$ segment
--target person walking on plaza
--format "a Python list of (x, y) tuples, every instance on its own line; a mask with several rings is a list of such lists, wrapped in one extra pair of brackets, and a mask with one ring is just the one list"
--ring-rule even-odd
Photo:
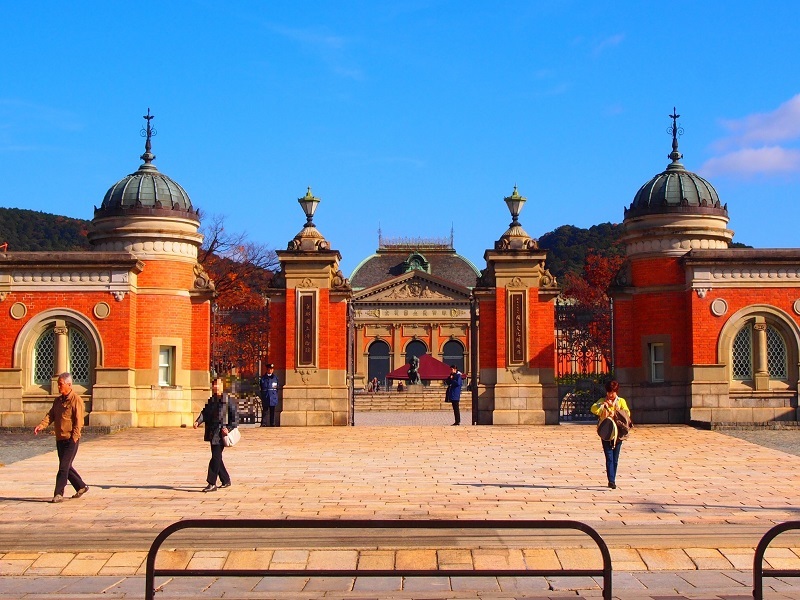
[[(615, 411), (622, 411), (630, 421), (630, 410), (624, 398), (618, 396), (619, 384), (615, 379), (606, 383), (606, 396), (592, 405), (591, 412), (598, 416), (599, 422), (614, 415)], [(616, 489), (616, 476), (619, 456), (621, 451), (623, 435), (610, 440), (601, 440), (605, 459), (606, 470), (609, 488)]]
[(446, 391), (445, 401), (452, 403), (454, 415), (454, 421), (453, 426), (456, 426), (460, 425), (460, 410), (459, 405), (461, 392), (462, 388), (463, 378), (456, 365), (451, 365), (451, 372), (446, 381), (447, 386)]
[(58, 376), (57, 383), (60, 395), (56, 397), (51, 408), (42, 420), (34, 429), (35, 435), (44, 430), (52, 423), (54, 427), (59, 465), (52, 503), (59, 503), (63, 501), (65, 488), (68, 481), (75, 488), (75, 493), (71, 498), (79, 498), (86, 493), (89, 489), (73, 466), (77, 452), (84, 420), (84, 404), (82, 399), (72, 388), (73, 382), (71, 374), (66, 372)]
[(269, 427), (275, 426), (275, 410), (278, 403), (278, 379), (274, 372), (274, 364), (271, 363), (266, 366), (266, 373), (260, 379), (260, 396), (262, 404), (261, 427), (267, 427), (267, 411), (269, 414)]
[(235, 403), (229, 401), (227, 394), (223, 394), (223, 382), (221, 378), (215, 378), (212, 383), (212, 394), (202, 411), (194, 422), (195, 430), (200, 424), (205, 423), (204, 441), (210, 442), (211, 452), (207, 475), (207, 487), (201, 491), (206, 492), (212, 492), (217, 490), (217, 480), (219, 477), (221, 489), (231, 486), (231, 479), (223, 461), (222, 454), (224, 447), (223, 438), (227, 436), (229, 431), (237, 427), (237, 413)]

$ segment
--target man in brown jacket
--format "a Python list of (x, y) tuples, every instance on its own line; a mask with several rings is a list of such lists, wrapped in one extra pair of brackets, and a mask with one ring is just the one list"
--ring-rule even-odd
[(56, 397), (51, 408), (40, 423), (34, 429), (35, 435), (47, 428), (50, 423), (54, 425), (59, 463), (54, 494), (51, 503), (58, 503), (64, 501), (64, 492), (67, 482), (70, 482), (76, 491), (72, 498), (78, 498), (87, 492), (88, 488), (72, 464), (76, 456), (84, 419), (84, 407), (83, 400), (72, 389), (73, 382), (71, 374), (65, 372), (58, 376), (57, 382), (60, 396)]

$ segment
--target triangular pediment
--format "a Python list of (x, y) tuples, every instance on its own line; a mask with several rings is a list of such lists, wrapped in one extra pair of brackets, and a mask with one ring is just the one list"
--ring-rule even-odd
[(353, 301), (360, 301), (396, 303), (411, 302), (442, 302), (465, 301), (469, 299), (469, 290), (456, 285), (421, 271), (416, 270), (404, 274), (353, 294)]

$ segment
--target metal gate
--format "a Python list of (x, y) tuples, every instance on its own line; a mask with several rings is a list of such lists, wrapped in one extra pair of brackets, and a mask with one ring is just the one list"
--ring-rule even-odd
[(559, 297), (556, 301), (556, 372), (560, 404), (559, 421), (588, 421), (596, 419), (590, 412), (591, 405), (605, 393), (604, 384), (609, 378), (613, 370), (612, 349), (612, 305), (595, 307), (583, 306), (568, 298)]
[(218, 375), (236, 374), (240, 377), (260, 376), (263, 370), (262, 365), (270, 361), (268, 340), (270, 323), (268, 306), (258, 307), (224, 307), (214, 304), (212, 308), (211, 351), (211, 369)]

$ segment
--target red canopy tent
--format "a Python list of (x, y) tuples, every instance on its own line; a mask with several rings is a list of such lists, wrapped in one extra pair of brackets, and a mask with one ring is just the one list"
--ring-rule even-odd
[[(440, 361), (428, 354), (419, 357), (420, 364), (418, 371), (421, 380), (442, 380), (447, 379), (451, 372), (450, 366)], [(408, 379), (409, 364), (406, 364), (389, 373), (386, 378), (390, 380), (404, 380)]]

